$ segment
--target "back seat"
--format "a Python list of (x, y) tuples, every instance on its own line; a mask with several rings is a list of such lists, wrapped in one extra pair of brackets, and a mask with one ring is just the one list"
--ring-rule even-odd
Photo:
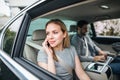
[(42, 49), (42, 43), (44, 40), (46, 36), (45, 30), (35, 30), (33, 33), (31, 38), (26, 40), (25, 46), (24, 49), (24, 55), (23, 53), (24, 58), (25, 58), (31, 61), (32, 63), (33, 61), (36, 65), (37, 61), (37, 55), (38, 51)]
[(71, 37), (72, 38), (75, 33), (76, 35), (77, 30), (77, 26), (75, 25), (70, 25), (70, 28), (69, 33), (68, 31), (70, 41), (71, 41)]
[[(37, 64), (37, 55), (38, 51), (42, 49), (42, 43), (44, 40), (46, 36), (45, 30), (35, 30), (32, 35), (32, 38), (26, 40), (26, 42), (24, 50), (24, 56), (23, 54), (24, 58), (25, 58), (36, 64)], [(92, 80), (113, 80), (111, 79), (109, 78), (111, 77), (108, 78), (105, 72), (100, 74), (98, 73), (87, 71), (85, 72), (90, 76)], [(85, 63), (85, 65), (83, 63), (81, 64), (85, 67), (86, 64), (87, 66), (87, 63)], [(76, 79), (76, 76), (75, 77)]]

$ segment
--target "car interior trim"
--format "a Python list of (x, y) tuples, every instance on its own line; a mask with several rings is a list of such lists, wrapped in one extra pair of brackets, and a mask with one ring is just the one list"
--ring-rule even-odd
[(67, 9), (73, 7), (85, 4), (96, 1), (97, 0), (88, 0), (84, 1), (81, 2), (77, 3), (76, 3), (73, 5), (71, 5), (57, 9), (52, 11), (42, 15), (40, 16), (43, 17), (47, 15), (49, 15), (56, 12)]
[[(3, 62), (7, 64), (6, 65), (10, 66), (9, 67), (9, 69), (10, 67), (13, 72), (14, 73), (22, 80), (24, 79), (29, 80), (40, 80), (35, 76), (30, 73), (30, 72), (25, 69), (20, 65), (17, 63), (12, 59), (4, 52), (1, 50), (0, 51), (0, 57)], [(13, 65), (14, 65), (14, 66), (13, 67)], [(18, 73), (19, 73), (19, 74), (18, 75)], [(23, 75), (24, 74), (26, 75)], [(29, 78), (29, 76), (30, 76), (30, 77)]]

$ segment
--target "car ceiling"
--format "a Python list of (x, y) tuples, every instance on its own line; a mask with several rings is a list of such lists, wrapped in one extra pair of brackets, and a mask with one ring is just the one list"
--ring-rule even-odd
[[(59, 9), (56, 13), (54, 10), (55, 13), (50, 14), (44, 17), (50, 18), (54, 18), (52, 17), (56, 18), (60, 18), (73, 20), (77, 21), (83, 19), (88, 20), (86, 21), (92, 22), (100, 20), (110, 19), (114, 18), (118, 18), (120, 17), (119, 13), (120, 15), (120, 0), (88, 0), (75, 4), (75, 6), (73, 7), (69, 6), (71, 7), (64, 8), (60, 10)], [(106, 5), (110, 7), (108, 9), (104, 9), (99, 6), (102, 5)]]

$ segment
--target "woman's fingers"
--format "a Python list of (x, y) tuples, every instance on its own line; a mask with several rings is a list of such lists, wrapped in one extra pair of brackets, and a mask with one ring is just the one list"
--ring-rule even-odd
[(48, 47), (47, 43), (48, 45), (47, 37), (42, 44), (44, 48), (45, 47)]

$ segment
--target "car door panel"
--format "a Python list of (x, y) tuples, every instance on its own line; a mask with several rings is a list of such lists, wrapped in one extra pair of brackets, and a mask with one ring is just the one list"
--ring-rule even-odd
[(112, 48), (112, 44), (116, 42), (119, 42), (120, 40), (119, 38), (115, 38), (109, 37), (111, 38), (107, 37), (96, 37), (91, 39), (96, 43), (96, 45), (102, 49), (102, 50), (106, 51), (110, 51), (112, 53), (116, 53), (114, 49)]

